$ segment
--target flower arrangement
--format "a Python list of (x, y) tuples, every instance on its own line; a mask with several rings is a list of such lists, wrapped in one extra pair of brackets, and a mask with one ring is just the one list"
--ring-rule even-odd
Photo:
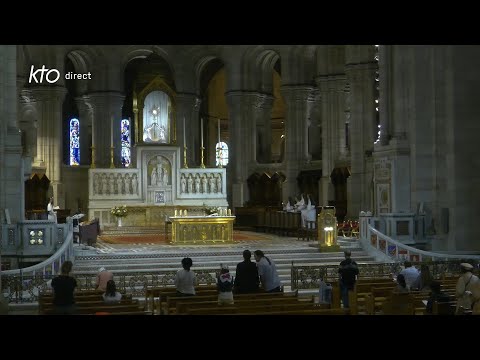
[(205, 210), (206, 214), (209, 215), (220, 214), (220, 213), (222, 209), (221, 207), (206, 207)]
[(127, 216), (128, 212), (126, 205), (122, 205), (124, 206), (114, 206), (111, 210), (111, 214), (117, 217), (123, 217)]

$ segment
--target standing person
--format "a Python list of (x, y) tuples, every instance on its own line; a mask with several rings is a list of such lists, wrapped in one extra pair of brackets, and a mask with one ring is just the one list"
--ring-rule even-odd
[(409, 290), (416, 281), (418, 277), (420, 274), (417, 268), (411, 265), (413, 264), (409, 261), (405, 261), (404, 263), (404, 267), (406, 267), (399, 273), (403, 275), (404, 275), (407, 287)]
[(341, 294), (342, 298), (343, 305), (344, 309), (349, 307), (349, 291), (353, 290), (355, 285), (357, 275), (359, 274), (358, 266), (356, 262), (351, 258), (351, 251), (349, 250), (344, 251), (345, 260), (341, 261), (338, 271), (340, 279), (339, 280)]
[(457, 305), (456, 312), (458, 314), (462, 314), (466, 310), (472, 310), (472, 306), (475, 301), (472, 290), (477, 287), (479, 280), (477, 276), (472, 273), (473, 269), (472, 265), (468, 263), (461, 263), (460, 266), (462, 274), (457, 281), (456, 290)]
[(174, 283), (175, 283), (177, 294), (179, 296), (191, 296), (195, 295), (196, 276), (194, 272), (190, 270), (193, 263), (191, 258), (187, 257), (188, 258), (183, 258), (181, 262), (183, 269), (179, 270), (176, 275)]
[(70, 276), (73, 265), (71, 261), (65, 261), (61, 266), (61, 274), (58, 276), (52, 279), (51, 285), (53, 289), (54, 296), (53, 300), (54, 310), (54, 314), (68, 315), (75, 313), (75, 308), (74, 291), (77, 286), (76, 279)]
[(229, 274), (229, 269), (227, 265), (221, 264), (220, 274), (217, 279), (218, 299), (218, 305), (229, 304), (234, 304), (233, 293), (232, 291), (233, 287), (234, 280), (230, 273)]
[(115, 280), (109, 280), (107, 283), (106, 290), (104, 294), (102, 296), (105, 302), (107, 303), (111, 303), (120, 302), (122, 297), (122, 294), (117, 291), (116, 290), (116, 285), (114, 281)]
[(102, 291), (106, 291), (108, 281), (113, 280), (113, 273), (109, 271), (107, 271), (105, 267), (100, 267), (96, 278), (96, 289)]
[(264, 255), (263, 251), (259, 250), (254, 251), (254, 256), (257, 263), (257, 270), (263, 287), (266, 292), (281, 292), (281, 284), (276, 267), (275, 263), (270, 259)]
[(243, 255), (244, 261), (237, 264), (236, 269), (234, 285), (234, 291), (239, 294), (246, 293), (253, 293), (258, 292), (260, 283), (257, 267), (255, 263), (251, 261), (251, 253), (248, 249), (243, 251)]
[(51, 196), (49, 202), (47, 206), (48, 220), (57, 222), (57, 216), (55, 211), (54, 210), (54, 198), (55, 197)]

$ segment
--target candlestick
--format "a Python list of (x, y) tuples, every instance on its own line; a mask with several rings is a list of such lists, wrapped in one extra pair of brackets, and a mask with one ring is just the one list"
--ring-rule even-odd
[(188, 168), (187, 159), (187, 148), (184, 144), (184, 166), (182, 167), (187, 168)]
[(185, 119), (185, 115), (183, 118), (183, 140), (185, 147), (186, 145), (186, 134)]
[(220, 138), (221, 140), (220, 133), (220, 118), (218, 118), (218, 143), (220, 143)]
[(114, 122), (114, 118), (112, 114), (111, 119), (111, 147), (113, 148), (114, 145), (113, 140), (113, 136)]
[(201, 146), (203, 149), (203, 118), (201, 118)]
[(110, 163), (110, 168), (115, 168), (114, 161), (114, 148), (115, 147), (111, 146), (110, 151), (110, 158), (111, 162)]
[(92, 121), (91, 134), (92, 138), (92, 148), (95, 147), (95, 121), (93, 118)]
[(95, 158), (95, 148), (93, 145), (91, 148), (91, 164), (90, 168), (94, 169), (95, 167), (96, 169)]
[(205, 168), (204, 159), (204, 151), (205, 147), (204, 149), (203, 145), (202, 143), (201, 150), (201, 163), (200, 168), (204, 169)]

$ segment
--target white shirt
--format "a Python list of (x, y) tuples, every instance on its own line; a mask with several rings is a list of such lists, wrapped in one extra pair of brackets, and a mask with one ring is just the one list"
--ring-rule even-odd
[(272, 259), (269, 258), (270, 264), (266, 258), (262, 257), (257, 263), (257, 267), (258, 273), (261, 279), (263, 287), (267, 291), (271, 290), (281, 285), (280, 279), (277, 271), (276, 266)]
[(182, 269), (177, 272), (175, 279), (175, 282), (176, 290), (184, 294), (191, 294), (195, 295), (195, 288), (194, 288), (196, 281), (196, 277), (194, 272), (190, 270), (190, 271), (184, 270), (186, 269)]
[(408, 289), (410, 289), (411, 285), (416, 281), (419, 275), (419, 270), (417, 269), (413, 266), (406, 268), (401, 271), (400, 274), (404, 275), (406, 284)]

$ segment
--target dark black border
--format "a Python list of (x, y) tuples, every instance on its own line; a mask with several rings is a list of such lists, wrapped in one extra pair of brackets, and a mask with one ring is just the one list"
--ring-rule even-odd
[(471, 12), (450, 7), (443, 9), (438, 5), (422, 9), (419, 3), (357, 3), (353, 2), (321, 3), (286, 3), (262, 8), (260, 3), (236, 3), (206, 4), (180, 2), (175, 9), (162, 2), (158, 8), (131, 3), (127, 5), (113, 4), (100, 9), (98, 5), (83, 4), (69, 9), (57, 9), (53, 6), (29, 11), (25, 8), (17, 10), (22, 14), (22, 19), (0, 23), (1, 44), (168, 44), (284, 44), (474, 44), (479, 42), (475, 12)]

